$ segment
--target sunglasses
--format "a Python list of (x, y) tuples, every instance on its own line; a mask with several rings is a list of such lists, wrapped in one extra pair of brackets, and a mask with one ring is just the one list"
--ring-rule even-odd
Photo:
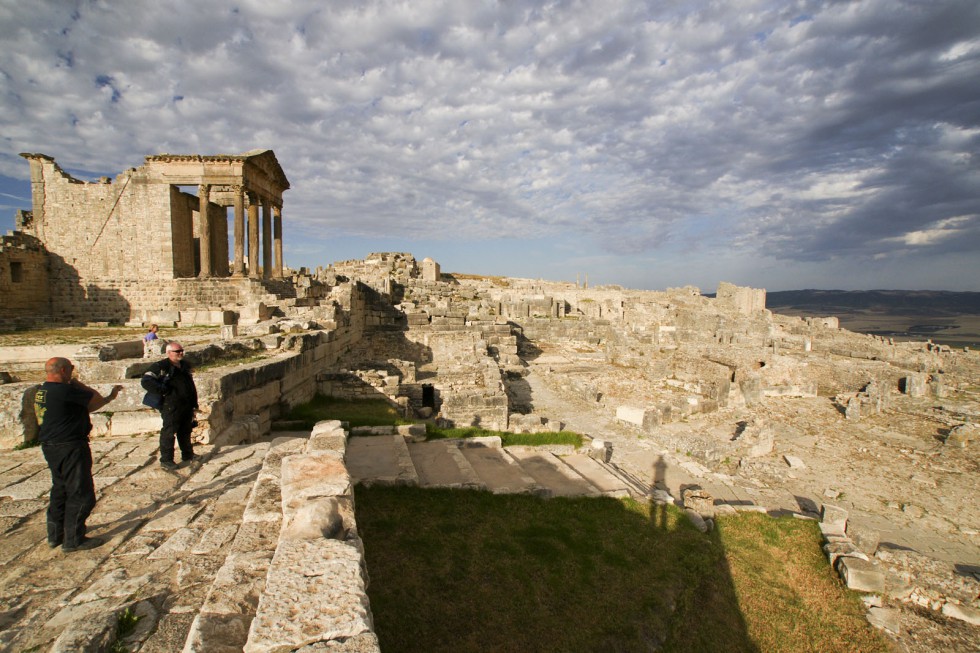
[(181, 349), (173, 349), (175, 350), (170, 350), (170, 352), (178, 354), (183, 354), (185, 350)]

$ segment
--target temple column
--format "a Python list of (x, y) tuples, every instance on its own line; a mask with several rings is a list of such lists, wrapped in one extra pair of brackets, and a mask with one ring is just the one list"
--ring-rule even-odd
[(268, 279), (271, 277), (272, 265), (272, 244), (271, 239), (272, 235), (270, 202), (263, 198), (262, 203), (262, 267), (263, 265), (262, 279)]
[(248, 218), (248, 276), (252, 278), (258, 278), (259, 274), (259, 219), (257, 198), (254, 193), (249, 193)]
[(281, 207), (277, 206), (273, 206), (273, 234), (274, 256), (273, 277), (278, 278), (283, 278), (283, 255), (282, 232), (282, 224)]
[(233, 276), (239, 277), (244, 276), (244, 253), (245, 231), (245, 214), (244, 205), (243, 188), (238, 186), (234, 188), (234, 249)]
[(202, 184), (198, 186), (199, 208), (199, 238), (200, 268), (199, 277), (204, 278), (213, 276), (212, 255), (212, 227), (208, 209), (209, 201), (210, 186), (206, 184)]

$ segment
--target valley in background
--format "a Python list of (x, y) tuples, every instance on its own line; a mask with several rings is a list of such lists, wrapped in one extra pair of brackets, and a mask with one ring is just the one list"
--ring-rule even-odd
[(879, 290), (865, 291), (809, 290), (767, 292), (766, 307), (776, 313), (793, 316), (827, 317), (836, 315), (842, 328), (852, 331), (886, 337), (901, 341), (928, 341), (953, 347), (980, 347), (980, 293), (974, 292)]

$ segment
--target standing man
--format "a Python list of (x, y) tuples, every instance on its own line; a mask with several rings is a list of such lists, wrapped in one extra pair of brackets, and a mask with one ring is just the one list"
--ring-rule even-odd
[(45, 382), (39, 387), (35, 396), (34, 407), (39, 426), (38, 438), (52, 477), (52, 485), (47, 513), (47, 541), (51, 548), (61, 545), (64, 552), (95, 548), (103, 543), (103, 539), (87, 537), (85, 523), (96, 503), (96, 498), (92, 470), (93, 463), (88, 437), (92, 427), (89, 413), (100, 408), (116, 398), (123, 386), (115, 385), (108, 397), (103, 397), (99, 392), (72, 378), (74, 366), (67, 358), (55, 357), (47, 361), (45, 367)]
[(184, 350), (179, 342), (169, 342), (166, 347), (167, 358), (152, 364), (142, 377), (141, 384), (145, 390), (164, 396), (161, 411), (163, 424), (160, 435), (160, 464), (163, 469), (171, 471), (178, 467), (174, 460), (175, 448), (175, 440), (180, 449), (182, 462), (191, 462), (195, 457), (191, 440), (191, 431), (193, 427), (194, 414), (198, 407), (198, 397), (190, 365), (183, 360)]

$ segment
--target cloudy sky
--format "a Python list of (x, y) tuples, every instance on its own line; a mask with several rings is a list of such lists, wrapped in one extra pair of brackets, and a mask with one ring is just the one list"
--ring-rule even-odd
[(439, 261), (444, 270), (657, 289), (690, 284), (712, 293), (720, 280), (774, 290), (805, 288), (980, 290), (980, 2), (973, 0), (500, 1), (141, 1), (0, 0), (0, 230), (12, 229), (14, 209), (31, 207), (27, 164), (19, 152), (44, 152), (81, 180), (114, 176), (155, 153), (237, 153), (272, 148), (293, 187), (284, 196), (285, 261), (292, 267), (322, 265), (379, 251), (404, 251)]

